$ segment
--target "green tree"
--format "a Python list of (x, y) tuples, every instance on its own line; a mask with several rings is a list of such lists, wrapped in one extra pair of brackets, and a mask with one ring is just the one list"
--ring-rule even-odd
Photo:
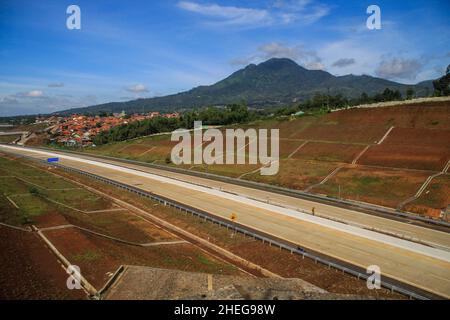
[(360, 97), (360, 104), (366, 104), (370, 102), (370, 99), (367, 93), (365, 92), (363, 92)]

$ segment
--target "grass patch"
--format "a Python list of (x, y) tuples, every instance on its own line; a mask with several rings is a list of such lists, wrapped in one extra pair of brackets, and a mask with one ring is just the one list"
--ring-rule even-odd
[(198, 261), (205, 265), (211, 266), (212, 264), (213, 266), (213, 262), (208, 259), (208, 258), (201, 254), (198, 254), (197, 257)]
[(56, 201), (83, 211), (91, 211), (107, 209), (111, 208), (111, 203), (104, 199), (84, 189), (76, 189), (72, 190), (53, 190), (46, 192), (49, 199)]
[(6, 198), (6, 197), (0, 194), (0, 221), (6, 224), (18, 226), (30, 224), (34, 221), (29, 217), (26, 211), (15, 208)]
[(41, 187), (45, 189), (64, 189), (75, 188), (76, 186), (62, 179), (56, 177), (50, 174), (43, 173), (43, 174), (31, 176), (20, 175), (21, 177), (22, 178), (31, 184), (34, 184)]
[(30, 192), (29, 191), (29, 186), (27, 185), (23, 182), (13, 177), (2, 177), (4, 178), (0, 178), (0, 193), (7, 195), (26, 193)]
[(0, 143), (10, 143), (17, 139), (21, 137), (21, 135), (9, 135), (7, 136), (0, 136)]
[(51, 211), (55, 208), (52, 206), (38, 195), (28, 194), (17, 196), (12, 199), (19, 207), (21, 211), (25, 212), (30, 217), (38, 216)]
[(416, 191), (427, 177), (427, 173), (414, 173), (395, 170), (375, 170), (368, 168), (349, 169), (343, 168), (333, 177), (324, 184), (316, 187), (312, 191), (337, 198), (340, 196), (343, 198), (357, 200), (395, 208), (400, 202), (415, 194)]
[(357, 184), (364, 186), (374, 185), (375, 184), (382, 183), (382, 181), (379, 177), (363, 176), (358, 176), (360, 177), (355, 177), (354, 180)]
[(259, 182), (296, 189), (304, 189), (311, 185), (315, 184), (319, 182), (336, 168), (340, 164), (332, 162), (321, 162), (306, 160), (290, 159), (288, 160), (281, 160), (279, 166), (279, 171), (277, 175), (269, 176), (263, 176), (258, 172), (245, 176), (244, 179)]
[[(0, 178), (0, 194), (3, 195), (0, 200), (0, 221), (14, 225), (20, 225), (34, 223), (34, 218), (49, 213), (59, 212), (65, 215), (74, 215), (75, 213), (51, 202), (46, 199), (47, 198), (84, 211), (91, 211), (111, 208), (111, 204), (106, 200), (65, 180), (47, 173), (40, 169), (28, 166), (20, 160), (11, 160), (0, 156), (0, 174), (6, 175)], [(15, 208), (6, 197), (9, 196), (19, 207), (19, 209)], [(69, 188), (74, 190), (47, 190), (52, 188), (61, 189)]]
[(95, 251), (91, 250), (87, 250), (86, 252), (78, 254), (72, 256), (72, 259), (77, 262), (93, 262), (99, 260), (102, 256), (101, 254)]

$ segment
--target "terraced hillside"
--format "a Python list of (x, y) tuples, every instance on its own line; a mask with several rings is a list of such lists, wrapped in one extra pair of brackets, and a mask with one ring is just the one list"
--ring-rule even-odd
[[(338, 111), (322, 115), (314, 115), (291, 119), (259, 121), (243, 127), (248, 128), (280, 128), (280, 172), (274, 176), (261, 176), (258, 170), (261, 166), (248, 164), (240, 165), (201, 165), (183, 166), (187, 169), (206, 172), (277, 185), (300, 190), (375, 204), (405, 210), (442, 219), (443, 212), (450, 202), (450, 193), (444, 191), (448, 189), (448, 178), (449, 174), (447, 165), (450, 160), (450, 101), (374, 108), (358, 108)], [(151, 163), (170, 165), (170, 151), (177, 142), (171, 142), (169, 134), (138, 139), (106, 145), (86, 150), (91, 153), (126, 158)]]

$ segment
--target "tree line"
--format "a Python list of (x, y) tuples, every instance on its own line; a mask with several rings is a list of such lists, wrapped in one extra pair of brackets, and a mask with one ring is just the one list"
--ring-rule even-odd
[[(310, 99), (292, 106), (279, 107), (275, 109), (263, 110), (249, 110), (246, 104), (243, 102), (222, 107), (209, 107), (185, 112), (178, 118), (170, 118), (158, 117), (128, 124), (124, 124), (98, 134), (93, 140), (96, 145), (100, 145), (112, 142), (122, 141), (153, 134), (164, 132), (170, 132), (179, 128), (192, 129), (195, 121), (201, 121), (205, 125), (220, 125), (243, 124), (258, 119), (277, 116), (289, 116), (300, 111), (307, 112), (321, 110), (326, 111), (354, 106), (364, 104), (391, 101), (398, 101), (403, 99), (402, 95), (400, 91), (387, 88), (382, 92), (371, 96), (366, 93), (362, 93), (358, 98), (347, 98), (341, 94), (333, 95), (321, 93), (317, 93)], [(412, 99), (415, 94), (414, 89), (410, 88), (406, 92), (406, 99)]]
[[(275, 115), (290, 115), (299, 111), (326, 110), (337, 109), (366, 104), (391, 101), (399, 101), (403, 99), (401, 92), (398, 90), (394, 90), (387, 88), (383, 92), (370, 96), (364, 92), (358, 98), (348, 98), (340, 94), (333, 95), (322, 93), (317, 93), (310, 99), (293, 106), (279, 108), (275, 110)], [(414, 97), (415, 93), (413, 89), (409, 88), (406, 92), (406, 98), (411, 99)]]
[(205, 125), (228, 125), (238, 123), (244, 123), (257, 118), (256, 113), (250, 111), (244, 103), (239, 104), (233, 104), (222, 108), (212, 107), (196, 110), (189, 111), (183, 114), (178, 118), (173, 118), (157, 117), (114, 127), (107, 131), (100, 132), (93, 140), (94, 144), (100, 145), (112, 142), (121, 141), (163, 132), (170, 132), (179, 128), (192, 129), (195, 121), (201, 121)]

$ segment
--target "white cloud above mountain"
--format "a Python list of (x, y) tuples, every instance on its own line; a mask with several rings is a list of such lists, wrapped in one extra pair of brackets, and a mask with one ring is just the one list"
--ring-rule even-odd
[(37, 97), (42, 97), (44, 93), (42, 92), (44, 91), (38, 90), (34, 90), (27, 92), (25, 95), (28, 97), (36, 98)]
[(290, 58), (308, 69), (320, 70), (325, 68), (321, 60), (316, 51), (307, 49), (302, 45), (289, 46), (279, 42), (270, 42), (262, 45), (257, 48), (256, 52), (246, 57), (237, 58), (232, 60), (231, 64), (240, 66), (249, 64), (262, 62), (271, 58)]
[(401, 79), (412, 80), (416, 79), (421, 70), (422, 70), (423, 64), (419, 59), (411, 59), (396, 57), (393, 58), (383, 59), (380, 63), (375, 71), (376, 75), (383, 78), (392, 79)]
[(136, 84), (127, 87), (126, 90), (133, 93), (144, 93), (149, 92), (149, 91), (145, 85), (143, 84)]
[(298, 22), (305, 24), (311, 24), (326, 16), (330, 13), (330, 7), (322, 4), (318, 4), (312, 0), (278, 0), (270, 5), (260, 8), (252, 7), (222, 5), (215, 3), (202, 3), (191, 1), (179, 1), (176, 6), (183, 10), (203, 16), (208, 19), (208, 24), (227, 26), (243, 26), (258, 27), (267, 25), (288, 24)]
[(355, 64), (356, 62), (354, 58), (342, 58), (337, 60), (331, 65), (334, 67), (338, 67), (340, 68), (349, 66)]

